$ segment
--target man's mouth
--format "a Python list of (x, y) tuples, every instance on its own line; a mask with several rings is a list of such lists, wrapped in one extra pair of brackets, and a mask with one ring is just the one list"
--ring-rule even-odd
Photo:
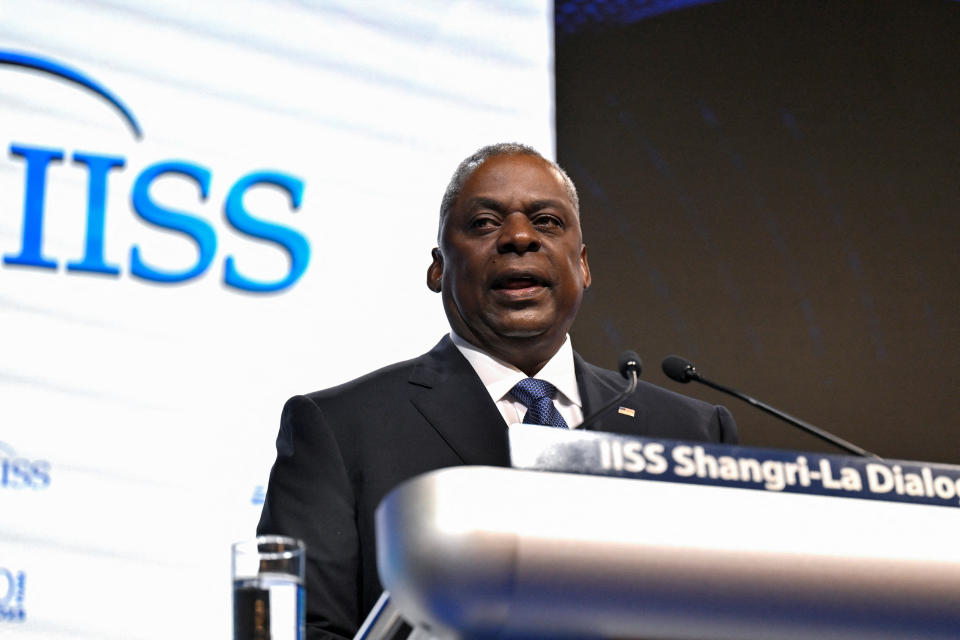
[(511, 297), (520, 297), (537, 293), (544, 288), (549, 286), (549, 282), (545, 279), (537, 274), (531, 273), (509, 273), (496, 278), (491, 288)]

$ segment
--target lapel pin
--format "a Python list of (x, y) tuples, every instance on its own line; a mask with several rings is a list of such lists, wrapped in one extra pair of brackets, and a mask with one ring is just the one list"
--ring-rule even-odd
[(620, 406), (618, 410), (619, 414), (628, 416), (629, 417), (635, 417), (635, 410), (631, 408)]

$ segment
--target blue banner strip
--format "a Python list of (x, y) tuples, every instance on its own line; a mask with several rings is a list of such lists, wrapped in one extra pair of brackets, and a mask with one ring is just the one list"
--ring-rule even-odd
[(594, 432), (578, 432), (514, 424), (510, 429), (511, 454), (516, 468), (544, 470), (780, 492), (888, 501), (951, 507), (960, 507), (960, 467), (936, 463), (860, 458), (856, 457), (626, 436)]

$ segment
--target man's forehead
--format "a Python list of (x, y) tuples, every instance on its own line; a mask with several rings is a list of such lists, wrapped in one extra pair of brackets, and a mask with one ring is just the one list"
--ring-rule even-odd
[(472, 172), (465, 182), (458, 201), (461, 205), (485, 199), (493, 200), (505, 197), (515, 198), (521, 197), (527, 200), (550, 202), (575, 209), (564, 175), (548, 161), (538, 156), (523, 154), (512, 154), (491, 157), (487, 159)]
[(540, 197), (538, 193), (528, 192), (522, 194), (516, 194), (523, 201), (518, 203), (514, 197), (505, 198), (482, 195), (465, 196), (458, 204), (460, 209), (466, 211), (473, 211), (479, 209), (489, 209), (506, 212), (506, 210), (518, 204), (525, 210), (536, 211), (547, 209), (564, 209), (576, 213), (568, 197), (564, 195), (557, 197)]
[(554, 179), (561, 183), (563, 182), (561, 174), (551, 162), (540, 156), (522, 153), (511, 153), (492, 156), (485, 159), (474, 167), (467, 178), (466, 183), (482, 174), (498, 171), (509, 172), (521, 169), (548, 174)]

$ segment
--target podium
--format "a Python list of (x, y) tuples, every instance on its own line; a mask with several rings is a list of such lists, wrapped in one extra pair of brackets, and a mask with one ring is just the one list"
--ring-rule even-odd
[(382, 583), (389, 594), (389, 612), (411, 626), (413, 638), (612, 638), (709, 640), (948, 638), (960, 638), (960, 511), (957, 507), (737, 488), (619, 477), (483, 467), (460, 467), (437, 471), (412, 479), (389, 494), (377, 511), (378, 563)]

